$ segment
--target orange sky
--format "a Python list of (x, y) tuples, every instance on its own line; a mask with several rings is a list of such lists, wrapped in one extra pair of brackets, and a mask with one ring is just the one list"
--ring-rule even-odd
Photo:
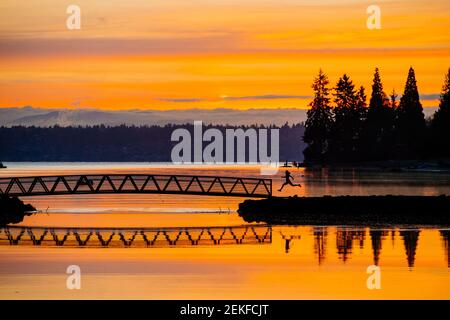
[[(411, 64), (415, 69), (423, 106), (437, 106), (436, 96), (440, 91), (446, 71), (450, 64), (450, 2), (446, 0), (417, 1), (395, 0), (375, 1), (381, 8), (381, 30), (369, 30), (366, 26), (366, 9), (373, 1), (339, 0), (193, 0), (188, 2), (180, 0), (74, 1), (51, 0), (20, 2), (13, 0), (1, 0), (0, 9), (0, 107), (24, 106), (120, 109), (229, 108), (263, 108), (286, 107), (306, 108), (312, 93), (309, 85), (319, 68), (323, 68), (333, 83), (346, 71), (358, 85), (364, 85), (369, 95), (373, 68), (380, 67), (385, 90), (402, 92), (408, 68)], [(69, 4), (78, 4), (81, 9), (81, 30), (67, 30), (66, 25), (66, 9)]]

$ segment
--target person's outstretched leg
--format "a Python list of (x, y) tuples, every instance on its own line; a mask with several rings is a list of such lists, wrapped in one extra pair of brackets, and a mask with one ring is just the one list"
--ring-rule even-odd
[(290, 185), (294, 187), (301, 187), (301, 184), (295, 184), (291, 181), (290, 180), (289, 185)]
[(287, 185), (287, 183), (283, 183), (281, 187), (278, 191), (281, 192), (283, 188)]

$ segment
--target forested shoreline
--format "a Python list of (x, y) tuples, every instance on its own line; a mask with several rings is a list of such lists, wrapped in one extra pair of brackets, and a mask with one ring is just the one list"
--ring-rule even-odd
[(440, 97), (439, 107), (431, 119), (425, 119), (419, 95), (414, 69), (410, 67), (404, 90), (400, 100), (395, 90), (388, 96), (384, 91), (379, 70), (375, 69), (371, 95), (368, 106), (366, 100), (365, 87), (357, 88), (348, 75), (344, 74), (338, 81), (334, 87), (330, 89), (330, 82), (326, 74), (320, 70), (312, 85), (314, 96), (307, 114), (304, 139), (308, 146), (304, 152), (306, 165), (319, 164), (323, 165), (332, 164), (361, 163), (377, 161), (400, 160), (423, 160), (435, 158), (450, 158), (450, 68), (446, 74)]
[[(279, 160), (302, 162), (307, 166), (318, 165), (363, 165), (369, 163), (410, 160), (423, 161), (434, 159), (450, 160), (450, 69), (448, 69), (441, 92), (439, 107), (431, 119), (425, 119), (414, 70), (411, 66), (408, 73), (404, 91), (399, 100), (395, 90), (388, 96), (384, 91), (379, 69), (375, 69), (371, 94), (368, 104), (365, 88), (356, 86), (346, 73), (340, 78), (334, 87), (330, 87), (330, 82), (326, 74), (320, 70), (312, 85), (314, 97), (309, 106), (306, 123), (286, 124), (280, 127), (259, 125), (248, 126), (204, 125), (204, 130), (214, 127), (223, 133), (228, 129), (252, 129), (280, 128)], [(170, 141), (172, 132), (181, 127), (193, 132), (193, 124), (168, 124), (163, 126), (112, 126), (98, 125), (94, 126), (62, 127), (56, 125), (51, 127), (18, 126), (10, 127), (0, 127), (0, 161), (132, 161), (171, 162), (171, 151), (177, 142)]]
[[(58, 126), (48, 127), (28, 127), (24, 126), (6, 127), (0, 127), (0, 161), (66, 161), (105, 162), (118, 161), (171, 162), (171, 150), (177, 142), (171, 141), (171, 133), (178, 128), (184, 128), (192, 132), (194, 124), (175, 125), (169, 124), (164, 126), (110, 126), (100, 125), (96, 126), (62, 127)], [(302, 151), (304, 126), (300, 124), (290, 125), (286, 124), (280, 127), (256, 125), (250, 126), (233, 126), (203, 125), (204, 130), (215, 128), (224, 133), (226, 129), (250, 129), (279, 128), (280, 160), (302, 161), (303, 157)]]

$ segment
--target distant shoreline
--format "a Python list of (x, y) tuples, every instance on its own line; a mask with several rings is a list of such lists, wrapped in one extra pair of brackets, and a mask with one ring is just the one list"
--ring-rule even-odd
[[(450, 159), (440, 159), (438, 160), (398, 160), (374, 162), (346, 163), (320, 164), (301, 164), (298, 169), (317, 170), (321, 170), (325, 169), (331, 171), (368, 171), (403, 172), (450, 172)], [(23, 166), (28, 165), (83, 165), (90, 166), (88, 165), (98, 166), (102, 164), (109, 165), (115, 164), (119, 165), (132, 164), (136, 164), (140, 166), (150, 165), (151, 166), (163, 166), (172, 165), (176, 167), (208, 167), (212, 168), (217, 167), (252, 166), (259, 166), (259, 164), (252, 163), (206, 164), (173, 164), (172, 162), (156, 161), (141, 161), (124, 160), (120, 161), (2, 161), (6, 167), (17, 165)], [(283, 162), (279, 162), (279, 171), (288, 170), (298, 170), (295, 166), (290, 165), (285, 167)]]
[(391, 160), (381, 161), (359, 162), (346, 163), (310, 164), (302, 164), (300, 167), (308, 169), (321, 169), (326, 168), (332, 170), (351, 170), (355, 169), (360, 170), (372, 170), (376, 171), (381, 170), (386, 170), (394, 172), (424, 172), (422, 171), (431, 172), (450, 172), (450, 159), (430, 159), (428, 160)]

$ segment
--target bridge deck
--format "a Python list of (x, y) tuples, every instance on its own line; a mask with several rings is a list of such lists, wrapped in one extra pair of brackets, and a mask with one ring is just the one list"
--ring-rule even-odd
[(0, 178), (0, 194), (12, 196), (31, 196), (77, 194), (140, 193), (208, 195), (221, 196), (265, 198), (272, 196), (272, 179), (214, 176), (172, 175), (132, 174), (88, 174), (86, 175), (69, 175), (47, 176), (20, 177)]

